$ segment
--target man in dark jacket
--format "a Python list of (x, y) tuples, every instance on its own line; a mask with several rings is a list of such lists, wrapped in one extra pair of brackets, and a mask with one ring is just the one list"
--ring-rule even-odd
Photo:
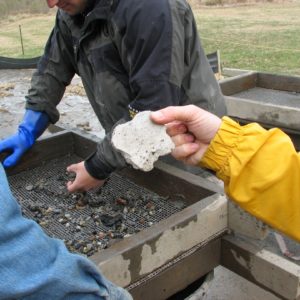
[(9, 167), (15, 165), (23, 153), (29, 149), (46, 128), (49, 122), (54, 123), (59, 119), (59, 113), (56, 108), (63, 96), (66, 86), (70, 84), (75, 73), (81, 77), (88, 98), (98, 118), (106, 132), (106, 137), (98, 144), (97, 151), (83, 162), (68, 167), (68, 171), (77, 173), (74, 182), (68, 182), (68, 188), (70, 192), (87, 190), (102, 185), (111, 172), (126, 165), (121, 155), (112, 148), (110, 141), (113, 126), (130, 120), (137, 112), (145, 110), (157, 110), (170, 105), (181, 105), (194, 104), (220, 116), (226, 113), (223, 97), (200, 43), (194, 18), (190, 7), (186, 0), (46, 0), (49, 7), (58, 6), (56, 22), (36, 71), (32, 78), (31, 88), (28, 92), (25, 116), (17, 134), (0, 143), (0, 152), (9, 150), (13, 153), (4, 161), (4, 166)]

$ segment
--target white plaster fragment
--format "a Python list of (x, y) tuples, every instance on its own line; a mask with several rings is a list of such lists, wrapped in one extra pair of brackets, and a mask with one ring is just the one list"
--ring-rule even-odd
[(166, 127), (161, 125), (154, 124), (150, 119), (150, 111), (144, 111), (136, 115), (132, 121), (116, 126), (113, 132), (112, 139), (112, 143), (115, 148), (122, 153), (123, 156), (127, 163), (131, 164), (136, 169), (140, 169), (144, 171), (150, 171), (153, 167), (154, 162), (161, 156), (169, 154), (174, 147), (174, 144), (166, 132)]

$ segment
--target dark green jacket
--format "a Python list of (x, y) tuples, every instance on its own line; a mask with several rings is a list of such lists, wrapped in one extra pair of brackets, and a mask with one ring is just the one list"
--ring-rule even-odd
[(27, 97), (27, 108), (46, 112), (54, 124), (58, 120), (59, 114), (56, 107), (62, 98), (66, 87), (71, 81), (75, 73), (80, 76), (90, 102), (107, 135), (98, 146), (97, 151), (85, 163), (88, 172), (96, 178), (106, 178), (112, 171), (125, 165), (123, 158), (112, 147), (110, 141), (110, 132), (115, 124), (127, 121), (137, 112), (145, 110), (156, 110), (171, 105), (179, 105), (194, 104), (222, 116), (226, 113), (223, 97), (200, 43), (194, 18), (190, 7), (185, 0), (96, 0), (94, 8), (86, 15), (71, 17), (59, 9), (55, 26), (47, 43), (44, 54), (32, 79), (32, 85)]

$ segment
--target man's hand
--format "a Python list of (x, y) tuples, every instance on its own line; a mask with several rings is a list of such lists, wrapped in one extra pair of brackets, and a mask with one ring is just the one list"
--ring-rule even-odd
[(3, 162), (4, 167), (6, 168), (15, 166), (20, 159), (23, 154), (30, 148), (32, 144), (29, 139), (26, 138), (26, 136), (22, 130), (19, 130), (19, 133), (15, 134), (12, 136), (8, 138), (1, 141), (0, 142), (0, 153), (5, 152), (10, 153)]
[(151, 113), (151, 120), (158, 124), (163, 124), (167, 126), (167, 132), (171, 137), (176, 147), (172, 152), (172, 154), (176, 159), (181, 160), (190, 165), (198, 165), (208, 146), (216, 134), (221, 124), (221, 119), (214, 115), (200, 108), (193, 105), (187, 105), (189, 106), (174, 107), (170, 107)]
[(70, 165), (67, 169), (68, 172), (72, 172), (76, 174), (75, 180), (73, 182), (71, 181), (70, 180), (67, 184), (67, 188), (70, 193), (88, 191), (88, 190), (101, 187), (104, 184), (105, 180), (102, 180), (96, 179), (89, 174), (86, 169), (84, 165), (84, 164), (83, 160), (81, 163), (75, 164)]
[(12, 136), (4, 140), (0, 141), (0, 153), (5, 152), (11, 153), (6, 157), (3, 163), (4, 167), (6, 168), (15, 166), (25, 152), (31, 148), (35, 142), (35, 141), (46, 129), (49, 123), (49, 118), (47, 114), (43, 112), (30, 110), (28, 108), (25, 112), (24, 118), (22, 122), (18, 127), (18, 132)]

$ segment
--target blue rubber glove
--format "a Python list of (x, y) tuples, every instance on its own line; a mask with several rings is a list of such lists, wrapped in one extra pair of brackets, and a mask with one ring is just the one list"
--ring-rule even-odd
[(49, 123), (49, 118), (47, 114), (43, 112), (36, 111), (30, 110), (26, 110), (23, 121), (18, 128), (18, 132), (12, 136), (0, 142), (0, 152), (11, 152), (11, 154), (3, 161), (3, 165), (5, 168), (15, 166), (21, 157), (27, 150), (31, 148), (37, 138), (44, 132), (47, 127)]

